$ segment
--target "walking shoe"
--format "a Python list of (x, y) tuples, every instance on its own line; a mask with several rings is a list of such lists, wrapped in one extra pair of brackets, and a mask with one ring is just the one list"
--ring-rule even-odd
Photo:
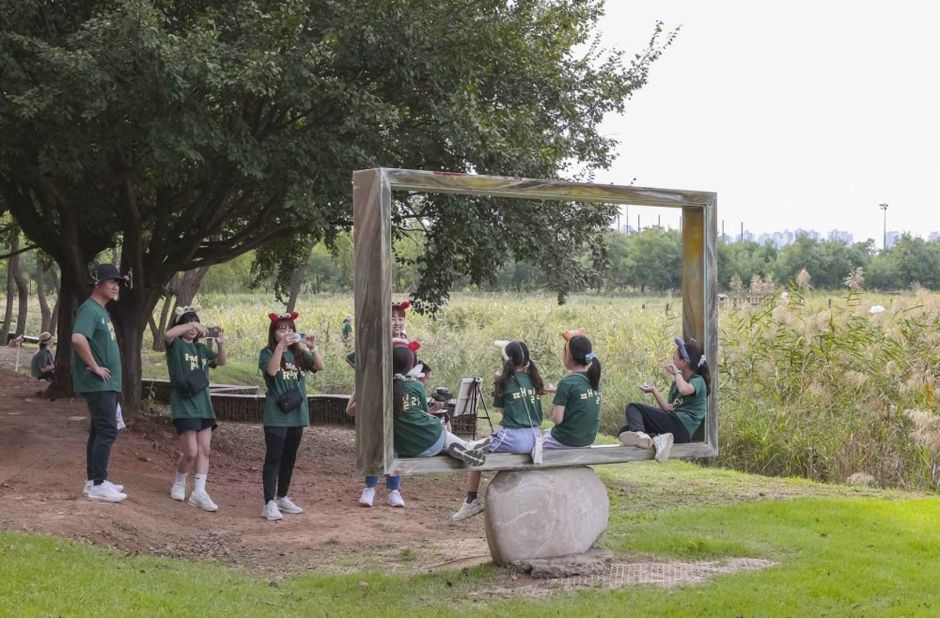
[[(87, 496), (91, 488), (94, 484), (92, 480), (86, 480), (83, 490), (83, 495)], [(124, 489), (123, 485), (114, 484), (107, 480), (102, 483), (109, 485), (114, 488), (117, 492), (122, 493)]]
[(405, 507), (405, 502), (403, 499), (399, 490), (391, 490), (387, 496), (387, 501), (389, 506), (394, 507)]
[(468, 447), (472, 449), (487, 450), (492, 440), (491, 435), (486, 437), (475, 441), (468, 442)]
[(269, 521), (275, 521), (283, 519), (283, 516), (274, 500), (270, 500), (265, 505), (262, 512), (262, 516)]
[(206, 511), (213, 512), (217, 511), (218, 507), (211, 499), (207, 492), (203, 491), (193, 491), (190, 495), (188, 502), (188, 504)]
[(103, 483), (99, 485), (93, 485), (89, 490), (87, 495), (88, 499), (96, 501), (111, 502), (115, 503), (123, 501), (127, 497), (126, 494), (119, 492), (110, 484)]
[(647, 434), (643, 432), (626, 431), (619, 434), (619, 438), (622, 445), (627, 446), (634, 446), (645, 449), (651, 448), (653, 444), (652, 438)]
[(297, 506), (289, 497), (286, 496), (277, 498), (276, 502), (279, 509), (282, 513), (293, 514), (299, 514), (304, 512), (304, 508)]
[(186, 496), (186, 485), (182, 483), (178, 483), (174, 482), (171, 487), (170, 496), (173, 500), (184, 501)]
[(674, 442), (674, 437), (672, 433), (667, 433), (663, 434), (660, 434), (653, 438), (653, 444), (656, 450), (655, 457), (657, 462), (662, 463), (668, 459)]
[(360, 497), (358, 501), (359, 504), (366, 507), (372, 507), (374, 499), (375, 493), (375, 489), (371, 487), (364, 488)]
[(452, 443), (447, 450), (449, 455), (459, 460), (463, 461), (466, 467), (478, 467), (484, 465), (486, 458), (486, 452), (478, 448), (467, 448), (458, 443)]
[(458, 511), (452, 515), (452, 521), (460, 521), (474, 516), (481, 513), (485, 510), (483, 505), (479, 499), (474, 499), (471, 503), (465, 500)]

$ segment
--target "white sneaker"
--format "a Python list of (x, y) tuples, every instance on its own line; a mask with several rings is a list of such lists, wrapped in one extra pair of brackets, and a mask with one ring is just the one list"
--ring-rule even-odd
[(653, 444), (656, 451), (655, 456), (655, 460), (660, 463), (666, 461), (669, 457), (674, 441), (674, 437), (672, 433), (666, 433), (664, 434), (660, 434), (653, 438)]
[(276, 503), (279, 509), (282, 513), (293, 514), (299, 514), (304, 512), (304, 509), (298, 506), (288, 497), (284, 495), (284, 497), (277, 498)]
[[(87, 496), (94, 483), (92, 480), (86, 480), (83, 490), (83, 495)], [(118, 493), (122, 493), (124, 489), (123, 485), (114, 484), (106, 480), (101, 484), (106, 484), (114, 488)]]
[(114, 503), (123, 501), (127, 497), (126, 494), (119, 492), (110, 484), (103, 483), (97, 486), (93, 485), (89, 490), (87, 496), (91, 500), (97, 501), (112, 502)]
[(375, 493), (375, 489), (370, 487), (365, 487), (358, 501), (359, 504), (366, 507), (372, 507), (373, 505)]
[(261, 516), (270, 521), (275, 521), (283, 519), (283, 516), (274, 500), (271, 500), (265, 504)]
[(619, 434), (619, 438), (622, 445), (627, 446), (634, 446), (645, 449), (651, 448), (653, 444), (652, 438), (647, 434), (643, 432), (626, 431)]
[(174, 482), (171, 487), (170, 493), (170, 497), (174, 500), (180, 501), (184, 501), (186, 497), (186, 485), (182, 483), (178, 483)]
[(396, 490), (391, 490), (387, 496), (387, 501), (389, 506), (394, 507), (405, 507), (405, 502), (402, 497), (400, 491)]
[(207, 492), (203, 491), (199, 492), (195, 491), (190, 494), (188, 504), (206, 511), (213, 512), (218, 511), (218, 506), (213, 502)]
[(458, 511), (452, 515), (452, 521), (460, 521), (474, 516), (481, 513), (485, 510), (483, 505), (479, 499), (475, 499), (471, 502), (464, 501)]

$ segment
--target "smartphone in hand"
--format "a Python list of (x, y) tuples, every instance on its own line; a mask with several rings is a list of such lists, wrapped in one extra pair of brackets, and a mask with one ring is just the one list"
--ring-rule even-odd
[(206, 338), (210, 338), (214, 339), (219, 337), (221, 330), (219, 326), (211, 326), (207, 328), (207, 333)]

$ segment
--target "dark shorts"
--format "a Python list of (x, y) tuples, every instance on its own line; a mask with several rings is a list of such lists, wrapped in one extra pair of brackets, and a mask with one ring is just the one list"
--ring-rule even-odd
[(205, 418), (181, 418), (172, 420), (173, 424), (179, 436), (180, 435), (187, 431), (194, 431), (198, 432), (210, 428), (214, 430), (218, 427), (215, 419)]

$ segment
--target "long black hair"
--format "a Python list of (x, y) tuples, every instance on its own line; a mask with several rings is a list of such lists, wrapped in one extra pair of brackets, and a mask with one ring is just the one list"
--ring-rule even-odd
[(404, 410), (404, 376), (415, 366), (415, 352), (406, 345), (394, 345), (392, 349), (392, 365), (395, 376), (393, 379), (393, 412), (394, 416), (400, 416)]
[[(271, 320), (269, 328), (268, 341), (268, 348), (274, 351), (277, 345), (275, 334), (280, 324), (284, 323), (288, 324), (293, 332), (296, 332), (296, 326), (294, 320), (290, 318), (279, 318)], [(312, 362), (308, 363), (299, 342), (288, 346), (293, 355), (296, 365), (303, 370), (312, 371), (314, 367)], [(286, 368), (286, 360), (282, 354), (280, 366), (282, 370)]]
[(586, 355), (593, 354), (591, 341), (586, 336), (580, 335), (576, 335), (571, 337), (567, 344), (570, 355), (575, 362), (580, 365), (588, 365), (587, 376), (593, 390), (599, 390), (599, 383), (601, 375), (601, 363), (594, 355), (589, 362)]
[[(709, 367), (704, 357), (703, 352), (695, 340), (690, 338), (684, 341), (685, 349), (689, 357), (688, 362), (691, 369), (697, 374), (703, 377), (706, 385), (706, 394), (710, 396), (711, 390), (711, 377)], [(680, 355), (682, 356), (680, 347)]]
[(503, 394), (510, 379), (516, 380), (516, 367), (524, 367), (529, 377), (537, 395), (545, 395), (543, 380), (534, 361), (530, 357), (529, 350), (525, 343), (520, 341), (512, 341), (505, 346), (504, 351), (509, 358), (504, 362), (502, 372), (495, 381), (495, 393), (497, 397)]
[[(184, 324), (196, 322), (196, 323), (200, 322), (198, 315), (195, 311), (187, 311), (180, 315), (176, 316), (170, 327), (171, 328)], [(195, 343), (199, 341), (200, 337), (197, 335), (193, 341)]]

